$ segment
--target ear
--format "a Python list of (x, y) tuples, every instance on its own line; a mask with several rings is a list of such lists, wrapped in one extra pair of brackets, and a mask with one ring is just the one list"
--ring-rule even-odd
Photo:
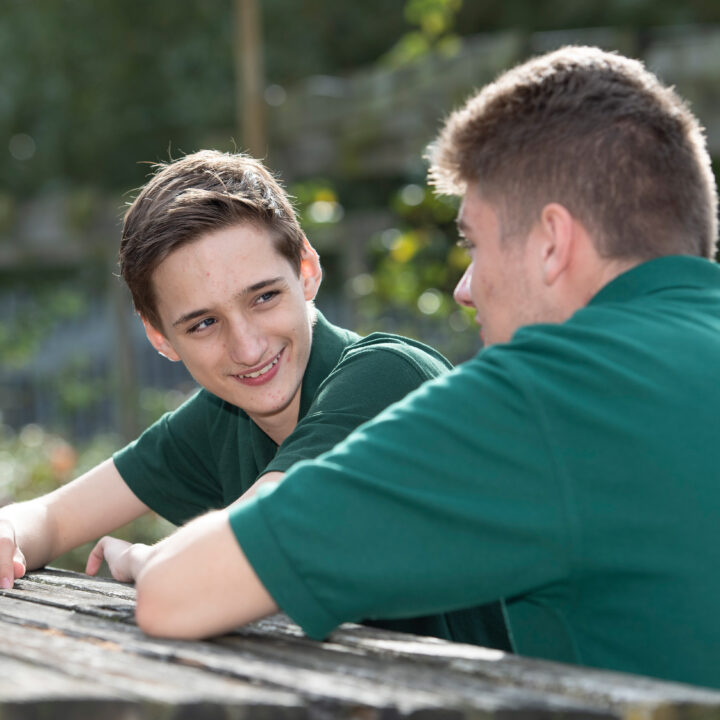
[(557, 281), (570, 266), (575, 249), (575, 220), (568, 210), (562, 205), (558, 203), (551, 203), (543, 207), (537, 227), (540, 234), (540, 247), (543, 282), (548, 286), (554, 285)]
[(141, 317), (148, 340), (158, 353), (173, 362), (180, 361), (180, 358), (163, 333), (148, 321), (145, 317)]
[(309, 241), (305, 238), (301, 255), (300, 276), (304, 289), (304, 295), (306, 300), (313, 300), (317, 294), (322, 278), (322, 271), (317, 251), (310, 245)]

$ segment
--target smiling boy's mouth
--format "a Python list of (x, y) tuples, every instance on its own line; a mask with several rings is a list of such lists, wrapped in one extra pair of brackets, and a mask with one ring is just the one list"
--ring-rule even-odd
[(241, 381), (251, 381), (260, 379), (268, 375), (268, 373), (274, 374), (273, 372), (278, 364), (282, 354), (283, 355), (284, 347), (273, 359), (263, 366), (252, 372), (241, 374), (235, 374), (232, 376)]
[(244, 378), (256, 378), (268, 372), (279, 360), (279, 353), (272, 361), (262, 368), (257, 371), (251, 373), (239, 375), (239, 377)]

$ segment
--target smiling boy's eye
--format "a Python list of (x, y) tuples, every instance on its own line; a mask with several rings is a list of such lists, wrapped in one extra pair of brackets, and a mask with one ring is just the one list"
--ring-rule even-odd
[(214, 324), (216, 322), (214, 318), (206, 318), (187, 329), (187, 333), (191, 334), (207, 328)]
[(256, 301), (256, 304), (263, 304), (268, 302), (278, 295), (280, 291), (274, 290), (265, 292), (259, 296)]

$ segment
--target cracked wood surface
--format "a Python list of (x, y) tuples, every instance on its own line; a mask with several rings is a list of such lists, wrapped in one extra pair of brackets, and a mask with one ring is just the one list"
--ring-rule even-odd
[(24, 720), (49, 716), (72, 720), (151, 720), (263, 718), (355, 718), (362, 720), (405, 718), (496, 718), (524, 720), (531, 718), (623, 718), (629, 720), (695, 720), (720, 717), (720, 692), (618, 673), (604, 672), (518, 657), (483, 648), (344, 624), (323, 644), (308, 639), (286, 616), (277, 615), (211, 641), (199, 642), (157, 640), (144, 635), (134, 624), (135, 591), (131, 586), (60, 570), (48, 569), (27, 574), (13, 589), (0, 592), (0, 720)]

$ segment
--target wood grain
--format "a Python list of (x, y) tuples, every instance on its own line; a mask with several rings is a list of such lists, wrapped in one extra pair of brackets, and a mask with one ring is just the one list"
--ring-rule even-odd
[(678, 720), (720, 717), (720, 692), (617, 673), (596, 671), (513, 656), (482, 648), (344, 624), (325, 643), (312, 642), (284, 614), (275, 616), (210, 641), (198, 642), (157, 640), (144, 635), (133, 622), (135, 588), (106, 579), (51, 569), (30, 573), (11, 590), (0, 591), (0, 720), (23, 720), (40, 717), (121, 719), (230, 718), (424, 718), (625, 718), (629, 720)]

